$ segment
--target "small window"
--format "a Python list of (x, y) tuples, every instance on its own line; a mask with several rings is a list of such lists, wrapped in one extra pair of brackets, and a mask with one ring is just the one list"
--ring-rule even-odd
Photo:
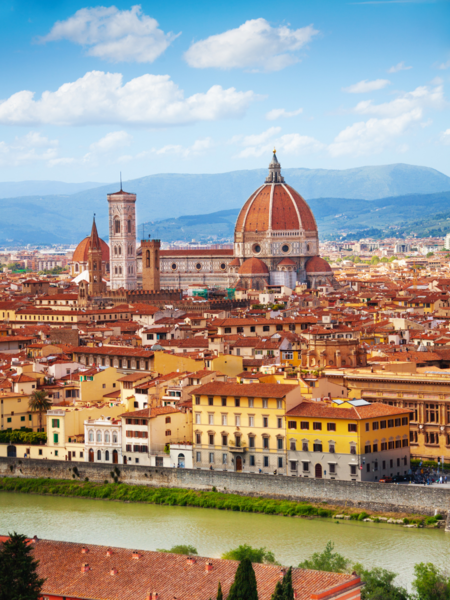
[(197, 396), (195, 398), (195, 403), (196, 405), (200, 405), (200, 398), (201, 397)]
[(171, 418), (170, 416), (165, 418), (165, 423), (168, 424), (166, 423), (171, 423)]
[(356, 475), (357, 473), (357, 465), (350, 465), (350, 471), (351, 475)]
[(278, 438), (277, 441), (277, 449), (279, 450), (283, 450), (283, 440), (282, 438)]
[(373, 422), (372, 424), (372, 428), (374, 431), (379, 429), (379, 422)]
[(269, 467), (269, 458), (268, 456), (264, 456), (263, 459), (263, 466), (265, 467)]
[(355, 424), (348, 424), (348, 432), (357, 432), (357, 425)]
[(268, 423), (268, 417), (263, 417), (263, 427), (266, 428), (269, 426)]
[(223, 407), (227, 406), (227, 398), (222, 397), (221, 399), (221, 403)]
[(313, 422), (313, 430), (322, 430), (322, 423), (320, 422)]
[(297, 427), (297, 422), (295, 421), (288, 421), (288, 429), (296, 429)]
[(309, 430), (309, 422), (301, 422), (300, 425), (300, 429), (303, 430)]
[(336, 431), (336, 423), (327, 423), (327, 431)]
[(213, 398), (214, 397), (209, 397), (208, 400), (208, 404), (209, 406), (213, 406), (214, 403)]
[(368, 432), (370, 431), (370, 423), (365, 423), (365, 431)]
[(394, 421), (393, 419), (389, 419), (388, 422), (388, 428), (393, 428), (394, 426)]
[(235, 398), (235, 407), (239, 407), (240, 405), (240, 398)]

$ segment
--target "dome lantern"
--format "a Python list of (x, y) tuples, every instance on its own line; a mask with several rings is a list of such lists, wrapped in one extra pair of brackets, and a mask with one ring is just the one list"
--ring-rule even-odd
[(276, 153), (276, 148), (273, 151), (273, 156), (271, 161), (269, 165), (269, 174), (264, 181), (267, 183), (284, 183), (284, 177), (281, 176), (281, 166), (277, 158)]

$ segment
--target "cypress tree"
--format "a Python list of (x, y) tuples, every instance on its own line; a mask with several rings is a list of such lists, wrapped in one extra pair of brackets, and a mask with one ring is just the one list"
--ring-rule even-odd
[(38, 600), (41, 596), (41, 590), (45, 580), (39, 578), (36, 571), (39, 561), (35, 560), (32, 555), (32, 546), (28, 544), (25, 536), (17, 533), (13, 533), (0, 550), (0, 600)]
[(258, 600), (257, 585), (255, 573), (251, 562), (248, 558), (244, 558), (240, 563), (235, 574), (235, 578), (230, 590), (227, 600)]
[(271, 598), (271, 600), (282, 600), (284, 599), (283, 592), (283, 585), (282, 581), (278, 581), (275, 588), (274, 592)]
[(223, 600), (223, 596), (221, 586), (221, 584), (219, 580), (218, 586), (217, 599), (215, 600)]
[(282, 584), (283, 588), (283, 600), (294, 600), (294, 592), (292, 582), (292, 567), (290, 567), (285, 575), (284, 575)]

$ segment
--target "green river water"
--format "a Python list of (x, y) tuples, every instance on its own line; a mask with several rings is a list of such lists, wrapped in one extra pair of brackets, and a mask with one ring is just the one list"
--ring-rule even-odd
[(315, 551), (321, 551), (329, 539), (334, 542), (338, 551), (352, 560), (370, 566), (385, 567), (399, 574), (398, 581), (406, 585), (412, 580), (414, 563), (430, 561), (447, 570), (450, 565), (450, 534), (442, 530), (408, 529), (393, 525), (350, 522), (340, 522), (338, 526), (332, 519), (305, 519), (184, 507), (165, 506), (53, 497), (0, 492), (0, 535), (15, 531), (42, 538), (149, 550), (166, 549), (180, 543), (194, 545), (201, 556), (218, 557), (225, 551), (245, 543), (258, 547), (264, 546), (273, 551), (277, 560), (286, 565), (296, 565)]

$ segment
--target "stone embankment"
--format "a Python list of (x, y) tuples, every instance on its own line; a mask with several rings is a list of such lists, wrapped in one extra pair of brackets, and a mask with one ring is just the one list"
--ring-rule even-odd
[[(214, 487), (219, 491), (258, 497), (284, 499), (317, 503), (324, 502), (341, 506), (364, 508), (379, 512), (414, 512), (425, 515), (445, 514), (450, 515), (450, 490), (445, 488), (389, 484), (365, 483), (256, 474), (153, 467), (146, 467), (135, 465), (106, 465), (82, 462), (58, 462), (54, 461), (10, 458), (0, 458), (0, 476), (8, 477), (42, 478), (87, 480), (102, 483), (106, 480), (111, 481), (111, 470), (118, 467), (120, 474), (118, 480), (123, 483), (156, 487), (179, 488), (198, 490), (210, 490)], [(447, 523), (447, 530), (450, 530), (450, 516)]]

